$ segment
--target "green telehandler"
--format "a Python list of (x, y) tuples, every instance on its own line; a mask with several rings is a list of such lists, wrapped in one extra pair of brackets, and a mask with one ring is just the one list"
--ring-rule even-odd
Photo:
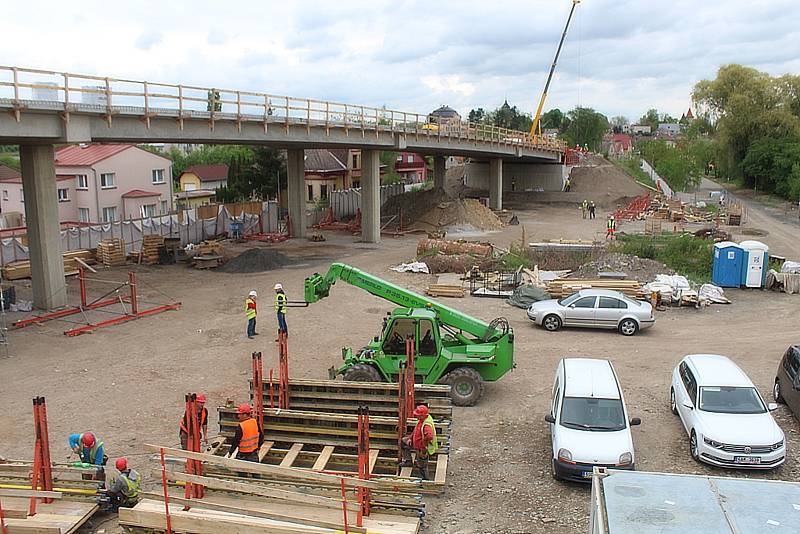
[(427, 384), (444, 383), (450, 385), (453, 404), (460, 406), (471, 406), (477, 403), (483, 393), (484, 381), (496, 381), (514, 367), (514, 334), (507, 320), (501, 317), (486, 323), (425, 297), (343, 263), (333, 263), (324, 276), (317, 273), (305, 279), (304, 294), (306, 303), (314, 303), (328, 296), (332, 286), (340, 280), (400, 306), (386, 316), (381, 333), (366, 346), (355, 352), (350, 348), (342, 349), (343, 365), (329, 369), (331, 379), (339, 375), (350, 381), (398, 382), (400, 363), (406, 360), (406, 337), (415, 339), (415, 381)]

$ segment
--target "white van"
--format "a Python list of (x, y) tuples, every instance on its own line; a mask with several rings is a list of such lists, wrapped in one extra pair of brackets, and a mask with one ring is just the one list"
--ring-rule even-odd
[(640, 418), (629, 419), (622, 392), (612, 365), (608, 360), (576, 358), (567, 358), (560, 361), (557, 368), (550, 413), (544, 418), (550, 425), (552, 441), (552, 464), (553, 476), (557, 479), (590, 482), (594, 466), (633, 470), (635, 463), (634, 450), (630, 427), (641, 424)]

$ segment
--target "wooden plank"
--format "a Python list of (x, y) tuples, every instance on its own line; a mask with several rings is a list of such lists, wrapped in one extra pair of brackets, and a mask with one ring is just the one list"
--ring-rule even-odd
[(437, 455), (436, 468), (434, 479), (435, 484), (444, 484), (446, 479), (447, 470), (448, 462), (448, 455), (444, 454), (439, 454), (441, 455)]
[(313, 471), (323, 471), (330, 459), (334, 451), (335, 447), (327, 445), (329, 446), (324, 446), (322, 451), (316, 460), (312, 468)]
[(400, 473), (399, 477), (410, 478), (412, 475), (412, 467), (402, 467)]
[(347, 486), (364, 487), (372, 489), (380, 489), (388, 487), (399, 487), (405, 489), (415, 489), (419, 487), (418, 483), (409, 481), (401, 482), (382, 483), (339, 476), (295, 468), (288, 468), (227, 458), (167, 447), (161, 447), (151, 444), (144, 444), (145, 451), (158, 452), (162, 449), (171, 456), (204, 461), (208, 463), (222, 466), (238, 472), (245, 472), (310, 480), (335, 484), (341, 484), (342, 477)]
[[(231, 491), (286, 501), (337, 509), (341, 509), (342, 505), (341, 500), (315, 495), (296, 492), (252, 484), (232, 481), (171, 471), (166, 471), (167, 479), (182, 482), (189, 482), (199, 484), (212, 489)], [(348, 510), (358, 510), (358, 506), (354, 503), (348, 503)]]
[(278, 466), (282, 467), (291, 467), (299, 454), (303, 447), (303, 443), (294, 443), (291, 447), (289, 451)]
[(98, 271), (89, 265), (79, 257), (74, 257), (73, 259), (83, 267), (87, 269), (93, 273), (97, 273)]
[(370, 449), (369, 454), (368, 472), (371, 474), (373, 471), (378, 458), (379, 452), (380, 454), (380, 449)]
[(17, 489), (4, 489), (0, 488), (0, 497), (35, 497), (39, 498), (62, 499), (62, 493), (54, 491), (25, 490)]
[[(302, 525), (337, 530), (344, 530), (344, 524), (295, 516), (249, 508), (240, 507), (217, 503), (206, 500), (187, 499), (172, 495), (169, 498), (170, 503), (186, 506), (193, 508), (199, 508), (229, 513), (300, 524)], [(164, 498), (163, 494), (157, 493), (141, 492), (143, 497), (156, 500), (163, 502)], [(366, 533), (368, 529), (348, 524), (348, 531), (359, 533)]]
[(265, 441), (259, 449), (258, 454), (259, 462), (262, 462), (274, 444), (274, 442), (270, 441)]
[(8, 534), (62, 534), (62, 529), (58, 526), (53, 526), (45, 524), (41, 522), (33, 522), (26, 519), (8, 519), (6, 523), (8, 530)]

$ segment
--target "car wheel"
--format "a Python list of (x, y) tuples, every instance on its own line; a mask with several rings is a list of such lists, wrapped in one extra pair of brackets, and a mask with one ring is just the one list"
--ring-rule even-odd
[(449, 372), (444, 378), (444, 382), (452, 387), (450, 394), (453, 404), (457, 406), (474, 406), (482, 396), (483, 392), (483, 381), (480, 375), (475, 369), (468, 367), (458, 367)]
[(637, 333), (638, 329), (639, 329), (638, 324), (635, 320), (631, 319), (625, 319), (621, 321), (618, 328), (620, 333), (625, 336), (631, 336)]
[(384, 381), (377, 369), (371, 365), (367, 364), (355, 364), (343, 373), (343, 379), (346, 381), (382, 382)]
[(773, 397), (776, 403), (785, 403), (785, 399), (783, 398), (780, 383), (780, 381), (776, 378), (773, 388)]
[(676, 401), (676, 397), (675, 393), (674, 388), (671, 388), (670, 393), (670, 407), (671, 411), (674, 415), (678, 415), (678, 411)]
[(543, 319), (542, 324), (546, 330), (551, 331), (556, 331), (560, 329), (562, 325), (562, 320), (556, 315), (552, 314), (547, 316)]
[(692, 457), (695, 461), (700, 461), (699, 448), (697, 440), (697, 435), (693, 429), (690, 436), (690, 453)]

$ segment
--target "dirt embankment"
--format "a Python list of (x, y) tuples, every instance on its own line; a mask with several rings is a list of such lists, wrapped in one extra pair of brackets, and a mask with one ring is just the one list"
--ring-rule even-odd
[(382, 208), (382, 212), (386, 215), (402, 215), (404, 226), (412, 226), (425, 230), (457, 229), (496, 230), (503, 228), (503, 223), (490, 209), (474, 199), (451, 198), (443, 190), (433, 190), (416, 191), (403, 194), (390, 198)]
[(570, 173), (571, 187), (571, 192), (578, 193), (581, 197), (594, 202), (599, 206), (605, 208), (613, 208), (617, 205), (624, 206), (633, 198), (643, 194), (647, 191), (636, 183), (632, 177), (616, 166), (599, 156), (591, 156), (586, 160), (584, 165), (574, 167)]

